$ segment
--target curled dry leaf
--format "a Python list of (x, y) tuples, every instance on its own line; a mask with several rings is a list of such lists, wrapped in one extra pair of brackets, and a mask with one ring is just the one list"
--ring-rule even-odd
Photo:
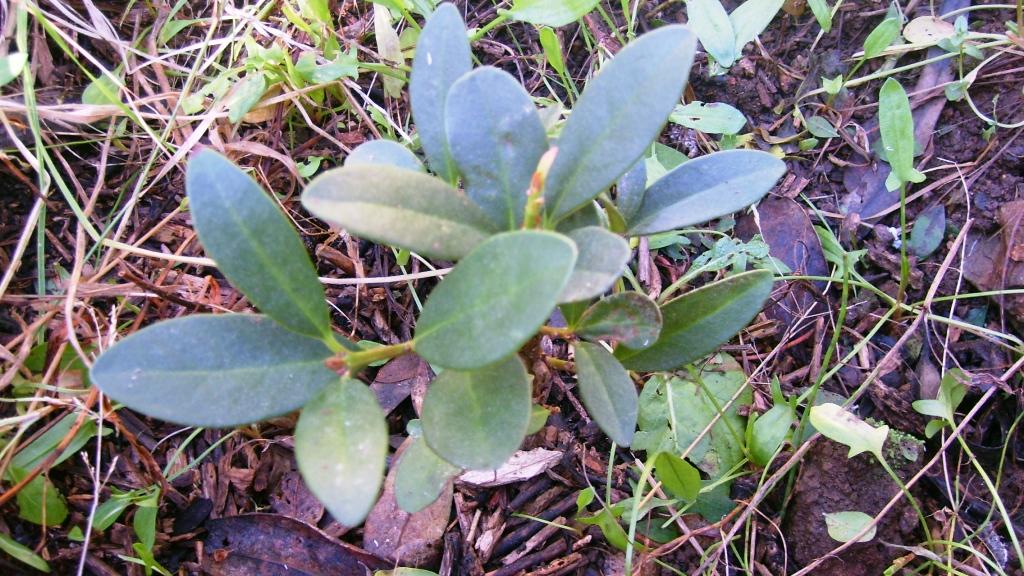
[(563, 452), (538, 448), (527, 451), (518, 451), (506, 462), (496, 470), (488, 471), (468, 471), (459, 476), (456, 480), (461, 484), (466, 484), (481, 487), (494, 487), (524, 481), (539, 475), (554, 467), (561, 460)]

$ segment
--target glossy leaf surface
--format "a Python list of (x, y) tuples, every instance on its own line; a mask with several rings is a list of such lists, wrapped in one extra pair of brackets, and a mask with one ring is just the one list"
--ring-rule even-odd
[(523, 211), (531, 178), (541, 157), (548, 148), (546, 133), (532, 100), (516, 79), (506, 72), (492, 67), (481, 67), (465, 75), (452, 86), (448, 96), (445, 121), (451, 154), (464, 179), (467, 195), (502, 229), (514, 229), (522, 223)]
[(0, 87), (4, 86), (20, 75), (28, 59), (26, 54), (22, 52), (14, 52), (0, 57)]
[(210, 150), (202, 150), (189, 161), (186, 174), (186, 186), (193, 222), (205, 250), (216, 262), (221, 272), (263, 312), (291, 330), (313, 337), (325, 337), (330, 335), (329, 315), (322, 286), (300, 237), (287, 218), (256, 182), (226, 158)]
[(373, 507), (381, 487), (388, 448), (388, 432), (384, 414), (371, 390), (363, 382), (343, 377), (339, 382), (332, 383), (306, 405), (301, 414), (295, 430), (295, 454), (299, 469), (307, 485), (337, 521), (347, 526), (358, 526)]
[(829, 439), (849, 447), (848, 457), (853, 457), (864, 452), (872, 453), (880, 460), (885, 459), (882, 450), (889, 433), (889, 427), (885, 425), (875, 427), (842, 407), (832, 403), (825, 403), (811, 407), (809, 420), (816, 430)]
[(559, 152), (547, 177), (545, 199), (549, 217), (559, 219), (585, 203), (612, 184), (636, 162), (659, 133), (683, 91), (695, 50), (695, 38), (685, 27), (672, 25), (663, 27), (646, 34), (627, 46), (590, 81), (577, 103), (556, 144)]
[(651, 346), (641, 351), (621, 346), (616, 351), (616, 355), (627, 369), (642, 371), (671, 370), (705, 356), (730, 339), (758, 313), (771, 292), (773, 281), (772, 273), (766, 271), (754, 271), (740, 274), (709, 284), (675, 299), (662, 307), (663, 324), (660, 338)]
[(469, 469), (496, 469), (513, 455), (525, 436), (531, 413), (530, 382), (525, 368), (519, 358), (515, 356), (497, 364), (471, 371), (445, 370), (431, 383), (424, 401), (421, 416), (424, 437), (429, 445), (439, 456), (458, 466)]
[(470, 48), (464, 23), (457, 8), (449, 3), (444, 3), (437, 8), (421, 31), (416, 47), (409, 87), (409, 92), (414, 122), (430, 167), (446, 181), (453, 182), (457, 174), (450, 152), (445, 127), (445, 105), (450, 88), (462, 75), (470, 71), (472, 64)]
[(585, 342), (577, 342), (574, 346), (576, 372), (581, 398), (589, 414), (606, 434), (618, 445), (628, 447), (631, 443), (636, 425), (638, 406), (638, 397), (635, 386), (626, 371), (612, 355), (602, 345)]
[(303, 192), (302, 203), (311, 213), (358, 236), (378, 242), (408, 249), (425, 256), (443, 259), (459, 259), (494, 232), (494, 226), (484, 213), (459, 191), (438, 179), (423, 173), (382, 165), (357, 165), (330, 170), (315, 178)]
[(425, 168), (422, 163), (409, 149), (395, 141), (379, 139), (365, 142), (356, 147), (345, 159), (345, 166), (372, 165), (386, 165), (418, 172), (425, 172)]
[(5, 533), (0, 533), (0, 549), (7, 554), (19, 561), (30, 566), (36, 570), (46, 573), (50, 573), (51, 569), (47, 562), (30, 548), (23, 545)]
[(699, 101), (694, 101), (683, 105), (677, 106), (670, 117), (670, 121), (692, 129), (711, 134), (738, 134), (747, 123), (746, 117), (737, 109), (727, 104), (718, 102), (707, 103)]
[(630, 235), (646, 235), (703, 223), (742, 209), (756, 202), (768, 192), (787, 169), (782, 161), (767, 153), (747, 150), (732, 150), (714, 153), (685, 162), (658, 180), (647, 190), (642, 204), (630, 223)]
[(578, 20), (595, 8), (600, 0), (515, 0), (506, 14), (512, 19), (538, 25), (558, 27), (567, 25)]
[(619, 342), (634, 349), (643, 349), (657, 341), (661, 331), (662, 321), (662, 314), (656, 303), (644, 295), (636, 292), (624, 292), (609, 296), (597, 302), (585, 311), (575, 326), (575, 332), (582, 337), (591, 340), (606, 340)]
[(561, 220), (557, 224), (555, 230), (560, 233), (567, 234), (575, 230), (591, 226), (602, 227), (606, 226), (606, 219), (603, 211), (595, 201), (590, 201)]
[(411, 514), (419, 511), (433, 503), (441, 494), (447, 482), (458, 473), (459, 469), (440, 457), (429, 447), (424, 439), (420, 437), (415, 439), (405, 450), (398, 462), (398, 467), (395, 479), (395, 495), (398, 505), (405, 511)]
[(886, 187), (890, 190), (895, 190), (906, 183), (919, 183), (925, 181), (925, 175), (914, 168), (914, 151), (915, 145), (914, 122), (907, 94), (897, 80), (889, 77), (879, 91), (879, 130), (881, 139), (891, 170), (886, 182)]
[[(29, 522), (42, 526), (58, 526), (66, 520), (69, 511), (65, 498), (48, 477), (44, 475), (39, 475), (32, 479), (17, 493), (16, 498), (18, 509), (18, 517)], [(12, 470), (11, 476), (13, 480), (20, 481), (27, 475), (29, 470)]]
[(722, 67), (730, 67), (735, 60), (735, 34), (728, 14), (719, 0), (686, 0), (688, 25), (697, 35), (705, 51), (713, 57)]
[(765, 30), (785, 3), (785, 0), (746, 0), (728, 15), (732, 24), (735, 38), (735, 52), (738, 57), (746, 44), (752, 41)]
[(92, 381), (111, 398), (149, 416), (185, 425), (213, 427), (230, 427), (255, 422), (300, 408), (323, 387), (338, 377), (323, 365), (331, 353), (321, 341), (294, 334), (263, 315), (193, 315), (154, 324), (127, 337), (102, 354), (91, 370)]
[(625, 270), (630, 254), (629, 245), (623, 238), (601, 227), (591, 226), (574, 230), (567, 235), (577, 246), (578, 256), (571, 276), (559, 298), (559, 302), (568, 302), (584, 300), (599, 296), (608, 291)]
[(647, 186), (647, 178), (646, 161), (642, 158), (617, 181), (615, 201), (620, 214), (628, 221), (633, 217), (641, 205)]
[(568, 238), (555, 233), (535, 231), (518, 231), (499, 234), (489, 239), (463, 259), (430, 294), (418, 322), (414, 343), (415, 351), (430, 362), (448, 368), (470, 369), (488, 365), (512, 355), (534, 334), (550, 315), (576, 261), (576, 247)]
[(660, 452), (655, 459), (655, 476), (662, 484), (665, 489), (677, 497), (691, 502), (696, 500), (702, 486), (700, 472), (695, 467), (685, 460), (669, 452)]
[(896, 17), (888, 17), (875, 27), (865, 40), (864, 45), (864, 58), (868, 59), (876, 57), (889, 47), (900, 34), (901, 22), (900, 18)]
[(750, 447), (751, 458), (758, 466), (767, 466), (776, 451), (790, 432), (792, 425), (796, 420), (795, 410), (789, 405), (783, 402), (776, 404), (766, 412), (758, 417), (754, 423)]
[(831, 10), (826, 0), (807, 0), (807, 4), (811, 9), (817, 21), (821, 27), (823, 32), (828, 33), (832, 29), (833, 19)]

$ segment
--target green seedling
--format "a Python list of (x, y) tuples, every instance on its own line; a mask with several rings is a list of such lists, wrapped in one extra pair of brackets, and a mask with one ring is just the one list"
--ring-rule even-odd
[(833, 22), (833, 9), (830, 8), (826, 0), (807, 0), (807, 4), (810, 8), (823, 33), (827, 33), (831, 31)]
[[(872, 454), (886, 472), (899, 487), (917, 514), (924, 535), (930, 542), (931, 536), (926, 519), (917, 501), (890, 464), (883, 449), (890, 434), (888, 425), (873, 426), (842, 407), (831, 403), (825, 403), (810, 407), (810, 423), (826, 438), (849, 447), (849, 458), (866, 452)], [(845, 542), (855, 539), (860, 542), (870, 540), (869, 534), (873, 535), (874, 527), (870, 525), (873, 520), (860, 512), (847, 512), (842, 516), (832, 519), (828, 526), (829, 533), (834, 539)]]
[[(442, 4), (420, 33), (409, 85), (413, 114), (427, 163), (393, 141), (370, 142), (354, 150), (343, 166), (319, 174), (303, 192), (302, 203), (311, 213), (360, 237), (456, 264), (425, 300), (411, 341), (363, 349), (333, 332), (324, 293), (305, 247), (276, 202), (239, 168), (213, 151), (200, 151), (188, 164), (186, 184), (194, 225), (206, 250), (225, 276), (262, 314), (193, 315), (156, 324), (131, 335), (102, 354), (92, 368), (92, 381), (117, 402), (151, 416), (191, 426), (234, 427), (302, 409), (295, 433), (296, 458), (306, 482), (340, 523), (357, 526), (370, 511), (380, 491), (388, 448), (388, 428), (373, 393), (358, 377), (366, 366), (413, 351), (440, 371), (425, 397), (415, 440), (399, 461), (396, 485), (401, 505), (412, 512), (430, 503), (459, 469), (494, 469), (518, 449), (533, 420), (531, 376), (518, 352), (541, 332), (572, 344), (581, 398), (602, 429), (622, 446), (632, 443), (639, 397), (629, 371), (675, 370), (713, 351), (753, 319), (772, 289), (773, 275), (768, 271), (740, 272), (660, 305), (640, 293), (609, 294), (627, 271), (630, 238), (668, 231), (724, 216), (758, 201), (786, 170), (782, 162), (769, 154), (746, 149), (721, 152), (680, 164), (648, 187), (642, 177), (614, 202), (607, 193), (647, 154), (681, 97), (697, 41), (685, 26), (664, 26), (637, 39), (606, 64), (588, 84), (552, 142), (528, 93), (509, 74), (488, 66), (473, 69), (465, 27), (454, 5)], [(545, 325), (558, 305), (579, 311), (567, 328)]]
[(918, 400), (913, 403), (914, 410), (921, 414), (935, 418), (926, 425), (925, 435), (929, 438), (933, 437), (938, 431), (947, 426), (956, 427), (955, 411), (966, 396), (966, 387), (964, 382), (970, 380), (961, 370), (951, 370), (942, 377), (937, 398)]
[[(914, 123), (908, 96), (898, 81), (893, 78), (888, 78), (879, 91), (879, 130), (882, 144), (891, 170), (885, 184), (890, 191), (899, 190), (900, 198), (900, 234), (901, 270), (897, 301), (902, 303), (910, 273), (909, 261), (907, 255), (906, 189), (908, 184), (921, 183), (927, 177), (914, 168), (914, 154), (915, 150)], [(896, 310), (898, 319), (900, 310)]]
[(719, 0), (686, 0), (688, 19), (705, 50), (713, 60), (712, 74), (719, 73), (733, 65), (741, 54), (744, 47), (764, 31), (784, 4), (784, 0), (747, 0), (728, 14)]

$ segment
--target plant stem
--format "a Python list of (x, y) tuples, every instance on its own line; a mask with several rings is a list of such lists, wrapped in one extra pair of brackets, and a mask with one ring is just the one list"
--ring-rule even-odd
[(392, 345), (388, 345), (364, 350), (349, 352), (345, 353), (343, 357), (344, 361), (348, 367), (350, 372), (356, 372), (375, 362), (383, 360), (387, 360), (413, 351), (413, 341)]
[(470, 42), (475, 42), (479, 40), (496, 27), (499, 26), (508, 20), (508, 16), (503, 12), (499, 12), (499, 14), (491, 21), (479, 29), (470, 38)]
[(654, 460), (653, 456), (649, 456), (642, 469), (640, 478), (636, 485), (636, 492), (633, 497), (633, 504), (627, 539), (627, 544), (625, 552), (625, 574), (632, 574), (632, 565), (634, 550), (634, 545), (639, 512), (641, 505), (643, 490), (647, 483), (653, 468)]
[(574, 334), (572, 329), (565, 327), (560, 327), (546, 326), (547, 325), (540, 327), (540, 333), (549, 336), (565, 339), (571, 338)]
[(843, 253), (843, 260), (844, 275), (840, 303), (837, 320), (830, 342), (824, 353), (817, 377), (811, 388), (799, 397), (797, 403), (806, 403), (807, 407), (794, 435), (795, 442), (801, 442), (806, 424), (809, 418), (810, 410), (825, 379), (833, 354), (837, 350), (848, 308), (849, 288), (849, 273), (851, 266), (849, 259), (849, 253)]
[[(925, 66), (932, 63), (948, 59), (956, 56), (956, 53), (947, 53), (935, 57), (929, 58), (910, 64), (886, 70), (886, 69), (855, 79), (848, 80), (843, 84), (847, 89), (862, 85), (878, 79), (884, 78)], [(997, 40), (976, 46), (980, 50), (1011, 44), (1010, 40), (1006, 39), (1004, 40)], [(826, 92), (823, 88), (818, 88), (800, 96), (800, 100), (815, 96)]]
[[(1002, 499), (998, 494), (998, 489), (977, 459), (967, 443), (962, 436), (958, 435), (958, 441), (962, 449), (967, 456), (968, 460), (975, 469), (987, 489), (993, 496), (993, 502), (1005, 524), (1010, 539), (1016, 553), (1019, 562), (1024, 562), (1024, 552), (1012, 524), (1013, 520), (1009, 514)], [(954, 429), (956, 429), (955, 422)]]
[(574, 367), (573, 363), (560, 359), (548, 356), (544, 356), (544, 361), (549, 367), (559, 371), (565, 371), (570, 372), (574, 371)]
[[(905, 297), (906, 289), (910, 274), (909, 261), (907, 256), (906, 211), (906, 183), (901, 183), (900, 190), (900, 277), (898, 290), (896, 298), (897, 303), (902, 303)], [(899, 322), (902, 315), (902, 307), (898, 307), (894, 316), (894, 321)]]
[(932, 537), (924, 514), (916, 500), (909, 491), (905, 484), (887, 462), (885, 458), (878, 456), (877, 458), (882, 466), (892, 479), (899, 487), (918, 516), (926, 541), (928, 544), (928, 548), (932, 548)]

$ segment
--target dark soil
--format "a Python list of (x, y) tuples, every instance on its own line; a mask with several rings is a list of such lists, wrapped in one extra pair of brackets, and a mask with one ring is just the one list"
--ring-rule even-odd
[[(798, 568), (826, 555), (835, 547), (835, 543), (828, 535), (825, 520), (825, 514), (847, 511), (859, 511), (876, 516), (901, 490), (871, 456), (863, 455), (848, 459), (846, 447), (826, 440), (815, 444), (804, 458), (782, 529), (792, 562)], [(891, 547), (889, 543), (921, 542), (920, 527), (915, 512), (905, 500), (901, 500), (878, 524), (876, 537), (870, 542), (856, 544), (817, 567), (820, 573), (838, 576), (876, 576), (882, 573), (894, 559), (904, 554), (903, 550)], [(920, 466), (920, 462), (911, 463), (904, 461), (900, 476), (905, 481), (917, 471), (914, 465)]]

